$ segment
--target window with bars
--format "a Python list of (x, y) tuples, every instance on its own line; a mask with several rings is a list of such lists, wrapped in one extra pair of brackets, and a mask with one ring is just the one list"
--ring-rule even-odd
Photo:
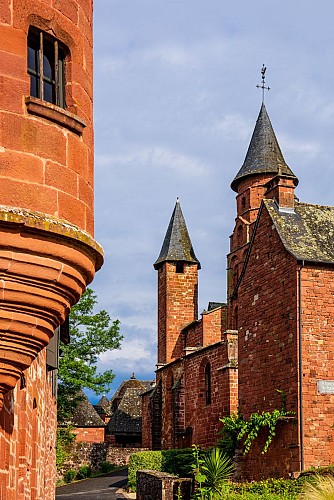
[(65, 98), (65, 51), (58, 41), (47, 34), (34, 28), (30, 28), (28, 35), (28, 73), (30, 77), (30, 95), (64, 108), (66, 107)]

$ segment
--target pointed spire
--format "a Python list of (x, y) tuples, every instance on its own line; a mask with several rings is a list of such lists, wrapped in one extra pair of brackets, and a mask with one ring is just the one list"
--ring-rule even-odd
[(200, 269), (200, 263), (195, 255), (180, 205), (179, 199), (177, 198), (176, 203), (166, 234), (159, 256), (154, 264), (154, 268), (158, 269), (163, 262), (170, 261), (174, 262), (178, 261), (194, 263), (198, 264), (198, 268)]
[(243, 165), (242, 166), (231, 184), (231, 188), (237, 192), (238, 184), (241, 179), (254, 174), (268, 173), (285, 175), (294, 179), (295, 185), (298, 185), (298, 179), (286, 163), (280, 148), (264, 103), (262, 103), (260, 111)]

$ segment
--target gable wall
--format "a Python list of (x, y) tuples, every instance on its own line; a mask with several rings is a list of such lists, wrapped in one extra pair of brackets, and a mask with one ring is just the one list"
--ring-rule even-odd
[[(238, 307), (239, 351), (239, 403), (242, 416), (247, 417), (254, 412), (271, 411), (282, 406), (282, 400), (276, 389), (284, 391), (287, 397), (287, 409), (295, 412), (296, 416), (298, 411), (297, 320), (297, 269), (295, 260), (284, 248), (264, 207), (261, 215), (247, 267), (238, 291), (238, 298), (234, 301)], [(276, 441), (276, 451), (271, 447), (266, 455), (250, 452), (244, 463), (244, 473), (250, 478), (264, 477), (273, 473), (287, 476), (292, 467), (298, 469), (298, 443), (297, 426), (293, 426), (293, 432), (290, 427), (282, 436), (282, 442)], [(277, 448), (280, 452), (280, 465), (277, 466)]]
[(334, 381), (334, 269), (329, 267), (318, 267), (306, 265), (302, 271), (302, 310), (303, 354), (303, 399), (304, 431), (304, 447), (305, 467), (327, 465), (333, 462), (334, 450), (334, 431), (333, 427), (334, 401), (334, 394), (320, 394), (317, 388), (317, 380)]

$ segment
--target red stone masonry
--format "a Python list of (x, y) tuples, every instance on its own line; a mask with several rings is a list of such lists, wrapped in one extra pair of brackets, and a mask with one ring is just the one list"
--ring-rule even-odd
[[(63, 321), (103, 262), (102, 249), (93, 239), (93, 127), (92, 104), (92, 0), (5, 0), (0, 3), (0, 146), (0, 269), (1, 275), (0, 294), (2, 306), (0, 316), (0, 498), (8, 500), (53, 500), (55, 491), (55, 452), (56, 406), (54, 383), (55, 372), (47, 370), (45, 349), (54, 331)], [(27, 71), (28, 33), (32, 27), (58, 43), (66, 53), (65, 66), (66, 84), (65, 88), (66, 110), (30, 95), (30, 77)]]
[[(1, 84), (0, 107), (0, 158), (1, 201), (3, 205), (16, 206), (49, 214), (73, 223), (93, 234), (93, 134), (92, 111), (92, 17), (90, 0), (53, 1), (45, 0), (17, 0), (13, 6), (11, 2), (2, 2), (0, 14), (0, 78)], [(31, 26), (50, 34), (68, 49), (66, 60), (66, 110), (62, 110), (51, 104), (30, 97), (30, 80), (27, 71), (27, 34)], [(67, 126), (72, 119), (79, 125), (77, 133)], [(40, 104), (40, 111), (31, 108), (35, 101)]]
[(34, 498), (52, 500), (54, 496), (56, 470), (55, 463), (56, 404), (52, 391), (51, 377), (56, 373), (46, 373), (45, 358), (45, 349), (32, 364), (30, 368), (23, 373), (26, 387), (20, 388), (20, 382), (15, 389), (5, 396), (3, 409), (0, 413), (0, 498), (5, 500), (17, 500)]
[(170, 262), (166, 262), (158, 269), (158, 364), (167, 363), (183, 354), (183, 340), (181, 332), (182, 328), (197, 318), (198, 304), (198, 264), (184, 263), (184, 273), (177, 273), (175, 263)]
[(302, 287), (301, 293), (302, 297), (302, 330), (303, 400), (304, 448), (304, 464), (305, 468), (312, 466), (323, 466), (333, 463), (334, 449), (334, 432), (333, 425), (334, 403), (334, 394), (320, 392), (318, 385), (319, 381), (334, 381), (334, 340), (333, 336), (334, 326), (334, 267), (311, 264), (306, 264), (301, 271)]
[(105, 441), (105, 427), (76, 427), (73, 431), (76, 435), (76, 442), (82, 442), (101, 443)]
[[(162, 384), (162, 423), (161, 448), (187, 447), (194, 443), (206, 447), (216, 444), (221, 424), (219, 419), (223, 416), (237, 411), (238, 396), (237, 379), (237, 337), (236, 332), (225, 332), (222, 337), (222, 341), (191, 352), (182, 358), (178, 359), (159, 369), (157, 373), (157, 384)], [(149, 403), (149, 395), (143, 397), (143, 420), (149, 425), (151, 418)], [(208, 364), (210, 365), (210, 398), (207, 400), (207, 390), (205, 371)], [(152, 436), (148, 430), (143, 436), (143, 446), (151, 446), (150, 440)]]
[[(282, 406), (281, 397), (277, 390), (284, 391), (287, 397), (287, 410), (293, 411), (298, 419), (298, 349), (297, 326), (297, 262), (285, 249), (265, 208), (261, 214), (248, 263), (235, 300), (238, 306), (239, 338), (239, 406), (241, 414), (247, 418), (253, 412), (271, 411)], [(286, 476), (291, 472), (299, 470), (298, 427), (294, 426), (291, 431), (282, 433), (283, 443), (274, 442), (276, 447), (261, 456), (261, 470), (258, 469), (258, 453), (252, 451), (247, 455), (243, 469), (244, 477), (252, 478), (265, 477), (278, 468), (281, 476)]]

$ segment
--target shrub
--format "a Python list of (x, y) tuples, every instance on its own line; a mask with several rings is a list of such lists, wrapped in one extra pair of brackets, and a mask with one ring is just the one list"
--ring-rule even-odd
[(90, 466), (81, 466), (76, 474), (76, 479), (81, 480), (81, 479), (85, 479), (91, 476), (92, 475), (92, 471)]
[(162, 451), (143, 451), (131, 455), (130, 457), (128, 475), (128, 485), (131, 490), (135, 491), (136, 487), (136, 474), (137, 470), (149, 470), (162, 471)]
[(57, 468), (61, 467), (68, 457), (70, 456), (71, 452), (72, 444), (76, 438), (76, 434), (72, 433), (73, 427), (69, 426), (64, 428), (58, 428), (57, 431), (56, 454), (56, 462)]
[(64, 475), (64, 480), (66, 483), (70, 483), (75, 479), (76, 475), (76, 471), (72, 469), (68, 469)]
[(162, 450), (162, 470), (165, 472), (176, 475), (180, 477), (188, 477), (192, 476), (193, 453), (191, 447), (182, 449)]
[(274, 478), (258, 481), (259, 482), (239, 483), (233, 483), (230, 487), (230, 491), (234, 493), (245, 494), (245, 493), (254, 494), (261, 496), (266, 495), (279, 495), (283, 498), (296, 498), (301, 491), (306, 479), (301, 477), (297, 479), (272, 479)]
[(108, 473), (113, 471), (116, 469), (116, 465), (114, 463), (106, 461), (105, 461), (100, 464), (100, 472), (103, 473)]

